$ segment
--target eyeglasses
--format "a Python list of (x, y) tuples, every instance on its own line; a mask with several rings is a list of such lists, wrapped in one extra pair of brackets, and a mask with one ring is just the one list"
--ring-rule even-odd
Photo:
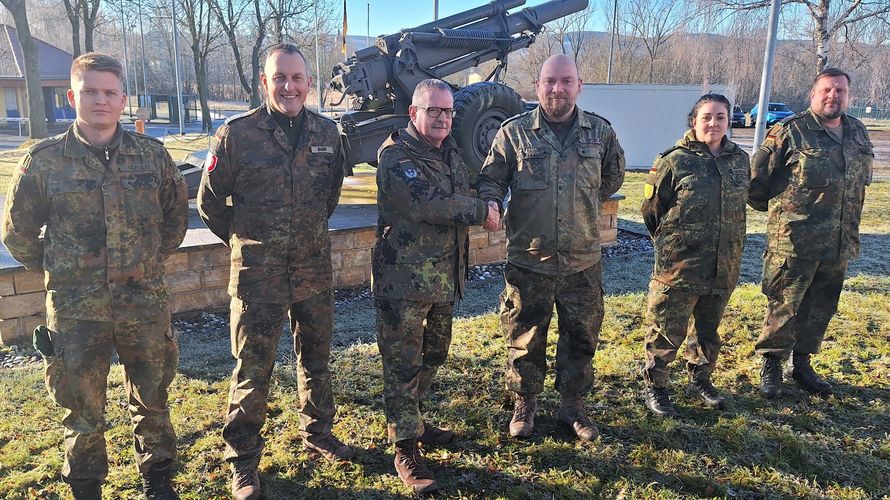
[(432, 118), (437, 118), (444, 113), (447, 118), (453, 118), (455, 111), (453, 108), (427, 107), (423, 106), (414, 106), (417, 108), (425, 110), (428, 115)]

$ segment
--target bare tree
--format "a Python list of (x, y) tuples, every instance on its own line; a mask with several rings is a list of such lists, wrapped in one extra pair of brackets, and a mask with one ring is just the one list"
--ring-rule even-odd
[(188, 43), (191, 50), (195, 73), (196, 84), (202, 111), (202, 130), (209, 133), (213, 128), (209, 105), (209, 90), (207, 66), (209, 56), (218, 46), (217, 40), (220, 34), (212, 28), (215, 28), (209, 0), (178, 0), (181, 6), (189, 38)]
[(7, 8), (12, 16), (15, 24), (18, 38), (21, 45), (24, 59), (24, 67), (30, 124), (29, 130), (31, 138), (40, 139), (48, 136), (45, 114), (45, 108), (42, 90), (40, 81), (38, 47), (30, 31), (25, 0), (0, 0), (0, 4)]
[[(250, 108), (258, 107), (261, 102), (259, 88), (259, 59), (265, 40), (267, 29), (270, 19), (262, 0), (211, 0), (211, 8), (227, 38), (234, 56), (234, 60), (241, 85), (250, 97)], [(250, 24), (250, 74), (245, 71), (239, 39), (245, 30), (245, 24)]]
[[(846, 36), (855, 25), (863, 21), (876, 19), (886, 24), (890, 24), (890, 3), (886, 0), (783, 0), (783, 5), (799, 4), (805, 8), (812, 20), (812, 30), (811, 34), (814, 45), (815, 73), (819, 72), (828, 65), (831, 45), (831, 41), (838, 35)], [(753, 10), (765, 8), (770, 5), (770, 0), (716, 0), (724, 9), (739, 10)]]
[(624, 20), (634, 37), (636, 37), (643, 46), (648, 56), (649, 70), (649, 84), (654, 82), (655, 65), (661, 52), (665, 48), (669, 41), (683, 26), (691, 16), (691, 11), (682, 9), (687, 6), (680, 0), (630, 0)]

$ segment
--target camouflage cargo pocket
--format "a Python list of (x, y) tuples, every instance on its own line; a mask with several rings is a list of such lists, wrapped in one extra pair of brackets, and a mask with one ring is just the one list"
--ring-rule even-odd
[(64, 356), (64, 347), (57, 341), (53, 340), (53, 332), (41, 325), (35, 329), (34, 335), (35, 347), (40, 343), (39, 350), (43, 359), (45, 367), (44, 381), (48, 391), (54, 402), (63, 407), (69, 409), (74, 407), (74, 401), (70, 389), (70, 384), (65, 367)]

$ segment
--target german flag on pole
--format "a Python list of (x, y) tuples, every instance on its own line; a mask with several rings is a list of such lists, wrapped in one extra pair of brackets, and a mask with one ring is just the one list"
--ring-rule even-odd
[(347, 32), (348, 28), (347, 17), (347, 9), (346, 0), (344, 0), (343, 13), (343, 19), (342, 40), (341, 51), (344, 58), (346, 57), (347, 53)]

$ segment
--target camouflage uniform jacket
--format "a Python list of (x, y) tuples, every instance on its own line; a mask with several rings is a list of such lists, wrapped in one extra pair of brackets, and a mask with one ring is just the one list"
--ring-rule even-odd
[(373, 292), (379, 297), (428, 302), (450, 302), (461, 297), (468, 267), (468, 226), (482, 224), (487, 214), (487, 204), (471, 195), (467, 170), (453, 137), (447, 137), (440, 153), (421, 138), (412, 123), (407, 128), (392, 134), (379, 149), (377, 175), (379, 216), (376, 242), (373, 252)]
[[(186, 232), (188, 216), (187, 189), (184, 179), (160, 141), (150, 137), (125, 131), (107, 169), (75, 134), (74, 124), (64, 133), (33, 145), (22, 160), (10, 187), (6, 202), (2, 239), (12, 255), (30, 271), (44, 271), (47, 313), (62, 318), (98, 321), (114, 321), (118, 319), (155, 320), (168, 306), (164, 267), (164, 258), (179, 246)], [(43, 239), (39, 237), (44, 223), (46, 227)]]
[[(332, 269), (328, 220), (337, 205), (344, 176), (343, 153), (336, 124), (304, 107), (303, 112), (308, 113), (295, 152), (265, 105), (232, 118), (218, 129), (212, 141), (198, 193), (199, 214), (209, 229), (231, 247), (231, 271), (228, 293), (242, 300), (281, 304), (296, 303), (332, 287)], [(231, 206), (225, 201), (231, 196)]]
[(858, 257), (860, 245), (859, 227), (866, 186), (871, 183), (874, 153), (865, 127), (858, 119), (842, 115), (843, 141), (839, 141), (826, 130), (814, 114), (809, 110), (773, 126), (764, 142), (754, 154), (751, 165), (749, 203), (756, 210), (769, 212), (766, 234), (768, 250), (777, 254), (813, 260), (849, 260)]
[(501, 204), (509, 188), (512, 193), (505, 216), (508, 262), (541, 274), (556, 276), (564, 276), (584, 270), (597, 263), (601, 258), (599, 225), (601, 204), (619, 189), (624, 179), (624, 153), (609, 122), (595, 114), (575, 109), (576, 119), (564, 145), (546, 125), (540, 107), (506, 120), (496, 136), (479, 177), (478, 195), (485, 201), (494, 200)]
[(705, 144), (696, 140), (692, 131), (687, 131), (684, 137), (657, 158), (647, 178), (642, 209), (643, 218), (655, 245), (655, 265), (652, 278), (664, 284), (697, 294), (727, 294), (733, 290), (737, 282), (746, 232), (746, 204), (749, 182), (748, 175), (749, 157), (741, 148), (724, 137), (722, 151), (715, 158)]

